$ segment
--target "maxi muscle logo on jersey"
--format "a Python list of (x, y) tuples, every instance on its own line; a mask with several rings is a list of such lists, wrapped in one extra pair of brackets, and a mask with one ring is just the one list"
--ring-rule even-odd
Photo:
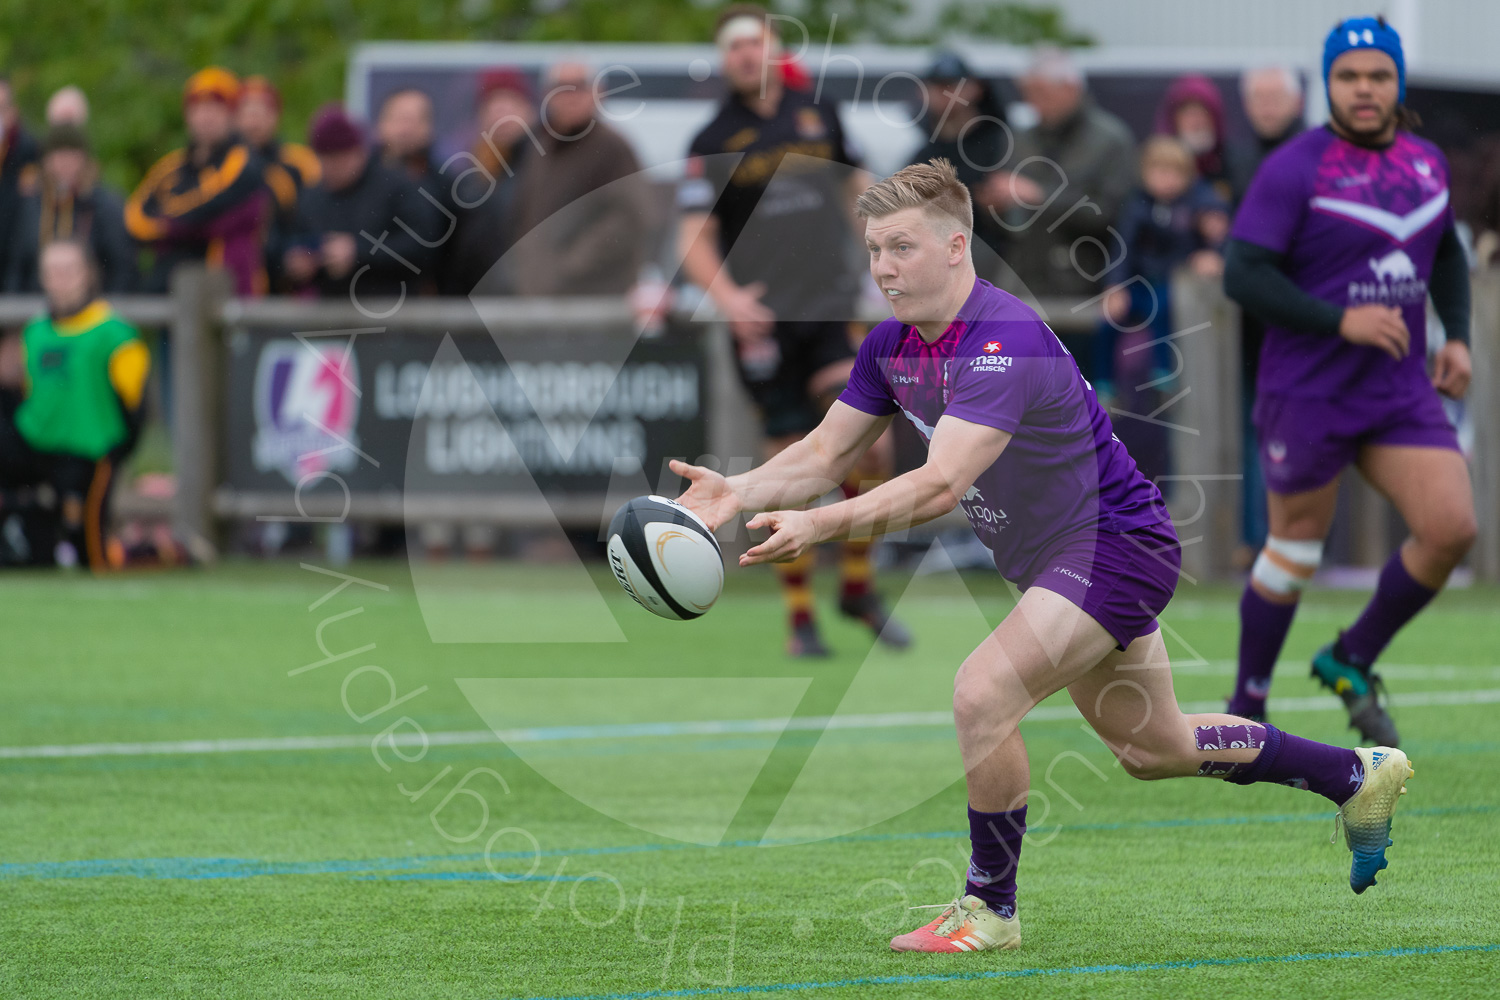
[(1001, 342), (992, 340), (985, 343), (982, 348), (983, 353), (975, 356), (970, 362), (971, 370), (978, 372), (1005, 372), (1013, 366), (1013, 357), (999, 353), (1002, 349)]

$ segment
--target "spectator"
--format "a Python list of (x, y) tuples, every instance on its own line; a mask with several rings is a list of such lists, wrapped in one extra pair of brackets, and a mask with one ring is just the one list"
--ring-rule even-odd
[(1222, 96), (1213, 81), (1202, 75), (1187, 75), (1177, 79), (1169, 86), (1157, 111), (1155, 129), (1156, 134), (1175, 136), (1194, 154), (1199, 177), (1213, 186), (1221, 199), (1228, 203), (1233, 196), (1225, 147), (1225, 114)]
[(1185, 144), (1170, 136), (1157, 135), (1144, 144), (1140, 162), (1141, 186), (1127, 201), (1116, 224), (1126, 247), (1125, 261), (1111, 274), (1111, 284), (1117, 286), (1111, 293), (1107, 310), (1112, 323), (1103, 323), (1095, 339), (1095, 388), (1102, 399), (1112, 397), (1118, 325), (1130, 329), (1145, 329), (1157, 343), (1152, 351), (1153, 381), (1162, 382), (1169, 378), (1173, 367), (1165, 338), (1173, 332), (1169, 288), (1174, 271), (1186, 264), (1201, 276), (1214, 277), (1223, 273), (1222, 249), (1229, 229), (1228, 206), (1197, 173), (1195, 157)]
[(406, 88), (389, 94), (381, 104), (376, 120), (376, 138), (381, 160), (386, 166), (403, 171), (411, 181), (436, 195), (448, 188), (432, 161), (433, 131), (433, 105), (427, 93), (415, 88)]
[(507, 267), (495, 267), (517, 238), (514, 210), (519, 173), (539, 143), (534, 130), (536, 115), (530, 84), (520, 70), (504, 67), (488, 70), (480, 76), (476, 102), (477, 135), (470, 149), (453, 155), (443, 165), (444, 175), (451, 176), (450, 199), (459, 220), (448, 246), (447, 263), (440, 278), (440, 292), (451, 295), (508, 294), (514, 290), (514, 276)]
[(284, 253), (283, 267), (291, 284), (326, 297), (350, 297), (358, 301), (391, 296), (405, 298), (408, 287), (415, 288), (431, 265), (431, 251), (412, 235), (437, 231), (436, 212), (404, 175), (379, 163), (371, 154), (364, 129), (336, 103), (320, 110), (309, 130), (309, 143), (320, 161), (321, 181), (303, 192), (298, 203), (293, 232)]
[(32, 321), (22, 333), (27, 391), (12, 420), (0, 427), (0, 486), (9, 491), (22, 487), (50, 484), (56, 495), (60, 534), (54, 554), (57, 564), (72, 565), (82, 561), (97, 571), (123, 562), (123, 553), (110, 553), (105, 541), (109, 495), (118, 462), (133, 446), (140, 425), (144, 387), (149, 367), (149, 353), (134, 328), (116, 316), (97, 294), (96, 276), (86, 243), (72, 238), (51, 241), (42, 252), (40, 271), (49, 313)]
[(98, 164), (91, 158), (86, 135), (78, 125), (64, 124), (50, 126), (44, 141), (40, 178), (35, 191), (22, 200), (12, 241), (9, 269), (4, 280), (4, 290), (14, 293), (40, 292), (39, 259), (46, 246), (58, 239), (75, 239), (87, 245), (97, 265), (100, 290), (106, 293), (130, 292), (136, 285), (136, 248), (124, 226), (123, 196), (99, 180)]
[[(976, 76), (963, 59), (953, 51), (940, 52), (922, 79), (928, 113), (922, 125), (926, 140), (910, 159), (912, 165), (942, 158), (953, 164), (960, 179), (975, 197), (984, 189), (984, 179), (1001, 164), (1009, 152), (1011, 142), (1003, 109), (988, 82)], [(974, 208), (974, 235), (994, 252), (995, 257), (1004, 256), (1006, 230), (976, 201)], [(992, 262), (977, 254), (974, 259), (981, 277), (994, 277)]]
[(267, 283), (262, 258), (263, 226), (266, 210), (262, 160), (234, 130), (234, 112), (240, 96), (240, 81), (231, 73), (216, 66), (196, 72), (184, 86), (183, 107), (188, 136), (188, 147), (167, 154), (154, 165), (126, 203), (125, 220), (131, 236), (154, 249), (155, 259), (145, 281), (147, 292), (166, 291), (171, 273), (179, 264), (196, 261), (223, 268), (231, 274), (236, 295), (263, 294)]
[(565, 61), (552, 67), (545, 77), (549, 96), (543, 101), (541, 149), (517, 179), (517, 228), (525, 249), (516, 262), (517, 292), (522, 295), (622, 295), (635, 285), (644, 254), (645, 208), (647, 195), (634, 152), (622, 135), (596, 117), (593, 71), (586, 64)]
[(1474, 258), (1476, 268), (1486, 268), (1500, 259), (1500, 135), (1491, 135), (1479, 139), (1479, 176), (1477, 204), (1472, 222), (1475, 233)]
[(49, 98), (45, 110), (45, 121), (49, 127), (57, 125), (72, 125), (82, 128), (87, 126), (89, 115), (89, 105), (85, 93), (76, 85), (67, 85), (55, 91)]
[(1231, 145), (1229, 149), (1229, 171), (1233, 189), (1234, 205), (1238, 205), (1261, 162), (1268, 154), (1303, 129), (1304, 102), (1300, 76), (1293, 70), (1284, 66), (1267, 66), (1247, 71), (1241, 78), (1240, 86), (1242, 102), (1253, 133), (1251, 140)]
[(270, 289), (285, 291), (287, 287), (281, 267), (282, 250), (289, 235), (298, 198), (305, 189), (318, 183), (321, 173), (316, 155), (306, 145), (280, 140), (279, 129), (282, 106), (280, 93), (268, 79), (262, 76), (250, 76), (243, 81), (236, 111), (236, 124), (241, 136), (248, 146), (258, 154), (263, 165), (263, 179), (272, 201), (271, 225), (263, 256)]
[[(1249, 70), (1241, 78), (1241, 97), (1254, 135), (1250, 140), (1230, 147), (1229, 167), (1236, 209), (1265, 156), (1302, 130), (1304, 105), (1301, 81), (1296, 72), (1282, 65)], [(1243, 459), (1242, 499), (1244, 514), (1241, 545), (1236, 551), (1235, 564), (1246, 569), (1263, 545), (1268, 529), (1268, 512), (1264, 477), (1259, 458), (1259, 443), (1252, 416), (1261, 350), (1265, 334), (1265, 324), (1247, 309), (1240, 316), (1241, 383)]]
[[(794, 445), (813, 431), (850, 377), (855, 353), (851, 324), (862, 268), (854, 254), (855, 202), (869, 184), (832, 99), (819, 103), (816, 95), (766, 68), (779, 66), (785, 52), (776, 19), (758, 3), (732, 3), (719, 12), (713, 36), (727, 93), (714, 116), (692, 140), (678, 193), (678, 248), (684, 277), (703, 290), (728, 322), (742, 383), (760, 412), (767, 459)], [(842, 544), (839, 613), (863, 623), (884, 644), (901, 649), (911, 643), (911, 632), (887, 614), (882, 596), (874, 589), (869, 539), (851, 537)], [(817, 554), (811, 549), (777, 566), (789, 629), (787, 651), (793, 657), (823, 658), (831, 654), (818, 629), (810, 582)], [(855, 496), (870, 482), (890, 478), (893, 455), (883, 443), (845, 470), (844, 496)]]
[(250, 76), (243, 81), (235, 117), (236, 127), (245, 143), (261, 158), (265, 183), (272, 195), (278, 212), (291, 212), (301, 191), (318, 183), (320, 176), (319, 160), (309, 147), (299, 143), (280, 140), (279, 132), (282, 103), (280, 93), (268, 79), (262, 76)]
[(21, 122), (11, 86), (7, 79), (0, 77), (0, 277), (8, 273), (22, 196), (34, 187), (40, 151), (37, 143)]
[[(1018, 172), (1001, 171), (989, 176), (978, 198), (988, 213), (1002, 213), (1005, 226), (1013, 233), (1012, 254), (1006, 259), (1031, 295), (1091, 297), (1118, 254), (1109, 232), (1123, 202), (1135, 183), (1135, 142), (1125, 122), (1099, 108), (1087, 94), (1083, 74), (1061, 49), (1039, 49), (1020, 82), (1023, 97), (1037, 113), (1037, 125), (1018, 134), (1012, 163), (1028, 163)], [(1079, 208), (1085, 198), (1089, 207)]]

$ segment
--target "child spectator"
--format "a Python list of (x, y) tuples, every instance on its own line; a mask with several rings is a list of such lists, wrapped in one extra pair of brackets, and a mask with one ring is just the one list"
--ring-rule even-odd
[(87, 243), (73, 237), (50, 241), (42, 250), (39, 271), (48, 311), (28, 324), (22, 334), (26, 396), (10, 421), (0, 422), (0, 509), (9, 509), (13, 489), (47, 483), (56, 491), (59, 535), (53, 557), (60, 566), (83, 564), (97, 571), (124, 564), (125, 552), (106, 544), (109, 498), (118, 463), (133, 447), (140, 425), (149, 354), (134, 327), (119, 318), (98, 295), (97, 271)]
[(1095, 388), (1102, 397), (1114, 395), (1115, 353), (1120, 330), (1147, 330), (1150, 339), (1157, 341), (1152, 352), (1153, 382), (1164, 383), (1174, 368), (1165, 338), (1172, 333), (1170, 282), (1173, 271), (1186, 263), (1199, 275), (1210, 276), (1222, 273), (1221, 249), (1229, 231), (1228, 206), (1207, 183), (1198, 177), (1193, 152), (1175, 137), (1160, 135), (1150, 138), (1143, 147), (1140, 164), (1142, 186), (1125, 202), (1117, 227), (1125, 247), (1125, 259), (1111, 274), (1112, 289), (1106, 301), (1107, 321), (1101, 325), (1095, 341)]

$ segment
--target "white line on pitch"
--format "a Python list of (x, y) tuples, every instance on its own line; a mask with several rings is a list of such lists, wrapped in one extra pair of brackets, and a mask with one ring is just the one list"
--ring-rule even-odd
[[(780, 733), (785, 730), (852, 730), (944, 726), (953, 724), (950, 711), (934, 711), (760, 719), (688, 721), (489, 730), (443, 731), (424, 734), (428, 746), (464, 745), (494, 743), (519, 744), (572, 740)], [(373, 736), (335, 735), (325, 736), (44, 745), (0, 747), (0, 759), (214, 754), (231, 753), (357, 749), (371, 746)], [(1395, 707), (1459, 706), (1500, 703), (1500, 689), (1410, 692), (1391, 695), (1390, 702)], [(1341, 702), (1332, 695), (1276, 699), (1271, 705), (1276, 714), (1340, 710)], [(1082, 719), (1072, 704), (1036, 707), (1026, 718), (1026, 722), (1056, 722)], [(1222, 712), (1223, 700), (1184, 702), (1180, 707), (1187, 713)], [(423, 734), (405, 733), (386, 737), (398, 747), (423, 746)]]

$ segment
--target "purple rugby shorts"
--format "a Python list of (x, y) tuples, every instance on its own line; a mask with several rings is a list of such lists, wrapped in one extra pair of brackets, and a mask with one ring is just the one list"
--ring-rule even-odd
[(1122, 650), (1135, 639), (1157, 630), (1156, 616), (1168, 605), (1177, 585), (1181, 562), (1181, 549), (1175, 530), (1169, 522), (1118, 533), (1099, 531), (1071, 537), (1060, 542), (1039, 564), (1044, 568), (1020, 588), (1040, 587), (1067, 599), (1102, 625)]
[(1332, 481), (1346, 467), (1357, 459), (1360, 449), (1367, 445), (1414, 446), (1460, 450), (1458, 439), (1436, 392), (1425, 382), (1403, 393), (1361, 397), (1345, 394), (1336, 399), (1297, 398), (1273, 395), (1259, 396), (1251, 413), (1259, 441), (1259, 457), (1268, 490), (1282, 495), (1313, 491)]

